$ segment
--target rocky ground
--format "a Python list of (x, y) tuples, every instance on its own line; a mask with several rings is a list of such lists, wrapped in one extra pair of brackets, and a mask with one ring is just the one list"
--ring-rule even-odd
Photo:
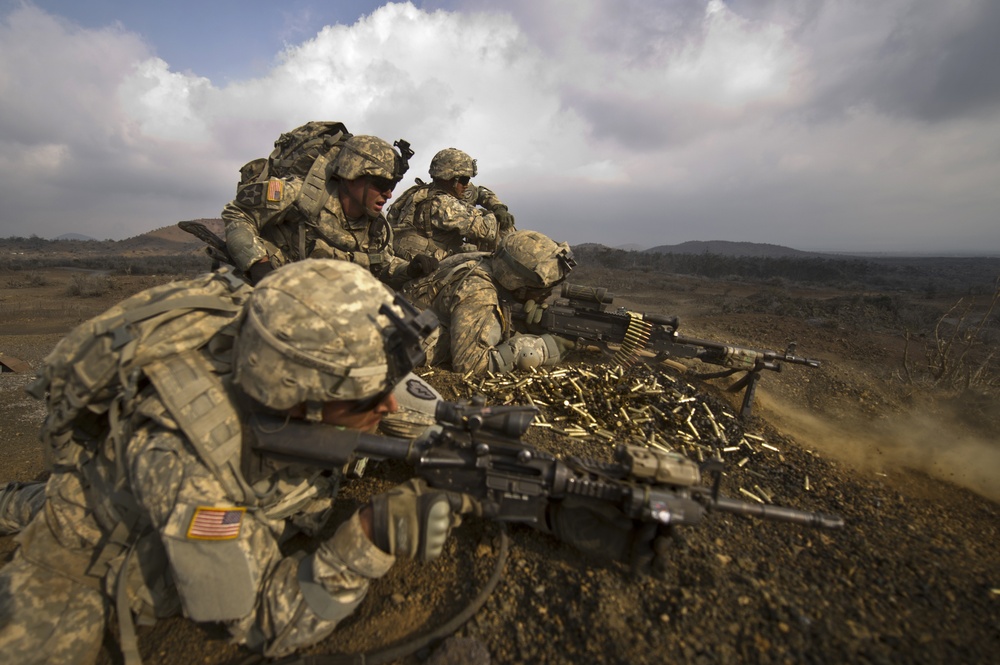
[[(612, 276), (625, 304), (642, 311), (679, 314), (687, 335), (779, 349), (795, 338), (799, 354), (822, 359), (819, 370), (793, 367), (763, 377), (753, 418), (743, 423), (733, 416), (739, 400), (721, 382), (700, 382), (673, 370), (638, 367), (620, 380), (599, 379), (622, 404), (637, 406), (623, 391), (655, 379), (664, 392), (641, 398), (664, 412), (690, 413), (699, 438), (685, 438), (686, 421), (656, 421), (666, 444), (694, 457), (719, 450), (727, 464), (721, 492), (753, 503), (761, 501), (843, 516), (843, 529), (826, 530), (715, 513), (698, 526), (682, 529), (668, 553), (668, 572), (662, 577), (634, 576), (623, 565), (586, 559), (569, 547), (526, 527), (507, 528), (510, 547), (500, 582), (479, 611), (457, 633), (485, 644), (494, 663), (737, 663), (891, 663), (994, 663), (1000, 650), (1000, 491), (996, 412), (988, 399), (934, 400), (893, 378), (900, 365), (899, 334), (844, 320), (810, 320), (761, 307), (739, 307), (767, 288), (679, 278), (659, 283), (622, 274)], [(472, 518), (455, 532), (442, 558), (428, 565), (401, 564), (375, 585), (360, 611), (313, 652), (354, 654), (379, 650), (430, 634), (463, 611), (486, 584), (501, 553), (499, 526)], [(64, 296), (70, 277), (54, 273), (35, 285), (0, 280), (0, 351), (36, 366), (69, 327), (146, 282), (134, 277), (91, 299)], [(0, 452), (4, 480), (42, 477), (43, 465), (34, 434), (42, 413), (24, 393), (25, 375), (0, 373)], [(173, 619), (139, 631), (144, 662), (170, 665), (237, 662), (249, 654), (227, 642), (222, 629)], [(541, 414), (553, 427), (532, 427), (525, 441), (556, 453), (606, 459), (613, 443), (604, 438), (567, 436), (553, 430), (572, 431), (573, 418), (547, 405)], [(407, 468), (384, 462), (344, 490), (343, 518), (368, 496), (406, 478)], [(545, 400), (531, 384), (516, 389), (501, 382), (475, 383), (493, 403)], [(603, 358), (587, 352), (576, 357), (564, 376), (548, 379), (566, 390), (565, 375), (584, 382)], [(428, 377), (447, 397), (468, 396), (472, 389), (462, 377), (438, 370)], [(637, 434), (628, 421), (601, 416), (617, 443)], [(434, 640), (415, 654), (393, 662), (423, 662), (437, 645)], [(110, 643), (100, 662), (122, 662)], [(14, 542), (0, 537), (0, 555), (9, 558)], [(838, 293), (796, 293), (796, 297), (820, 300)], [(581, 280), (608, 281), (609, 275), (581, 273)], [(723, 444), (707, 419), (709, 411), (725, 439)], [(587, 400), (601, 389), (586, 385)]]

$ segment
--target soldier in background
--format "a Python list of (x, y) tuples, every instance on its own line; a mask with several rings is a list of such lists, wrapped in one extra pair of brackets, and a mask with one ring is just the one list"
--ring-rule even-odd
[(349, 261), (367, 269), (380, 280), (396, 288), (406, 281), (429, 273), (437, 263), (427, 256), (411, 262), (396, 256), (393, 250), (392, 231), (381, 211), (408, 167), (407, 158), (386, 141), (374, 136), (355, 135), (336, 145), (338, 152), (333, 156), (321, 155), (305, 177), (272, 177), (241, 182), (235, 200), (226, 205), (221, 215), (226, 227), (226, 246), (235, 265), (255, 283), (272, 270), (284, 264), (308, 258), (331, 258)]
[(504, 237), (496, 251), (456, 254), (442, 261), (437, 270), (429, 276), (408, 283), (402, 292), (418, 307), (433, 310), (440, 322), (440, 328), (430, 338), (427, 359), (429, 365), (451, 364), (452, 370), (459, 373), (501, 373), (559, 362), (568, 350), (575, 348), (575, 342), (548, 334), (538, 335), (524, 334), (512, 329), (502, 310), (504, 302), (516, 302), (524, 304), (529, 324), (540, 322), (544, 303), (554, 287), (564, 281), (576, 263), (567, 243), (557, 243), (543, 234), (533, 231), (516, 231)]
[(433, 182), (426, 184), (421, 182), (405, 191), (388, 213), (388, 218), (394, 229), (396, 254), (404, 258), (429, 254), (439, 260), (456, 253), (472, 251), (492, 251), (503, 237), (515, 230), (515, 220), (505, 204), (488, 188), (471, 183), (471, 178), (479, 174), (476, 161), (464, 152), (454, 148), (447, 148), (437, 153), (432, 159), (429, 172)]
[[(253, 432), (256, 412), (371, 433), (397, 405), (393, 390), (421, 354), (413, 317), (399, 307), (393, 294), (363, 268), (344, 261), (307, 259), (266, 276), (252, 292), (236, 279), (215, 275), (171, 293), (205, 307), (206, 297), (237, 307), (224, 325), (181, 306), (171, 335), (150, 336), (171, 350), (128, 372), (128, 386), (118, 385), (111, 408), (103, 412), (85, 408), (64, 428), (58, 427), (60, 389), (47, 374), (50, 416), (42, 433), (56, 464), (45, 490), (45, 506), (22, 532), (14, 559), (0, 573), (0, 661), (11, 663), (94, 663), (115, 604), (126, 664), (138, 663), (132, 614), (145, 622), (182, 612), (193, 621), (223, 622), (236, 642), (274, 657), (320, 642), (363, 601), (371, 580), (384, 576), (398, 557), (432, 559), (440, 553), (451, 527), (459, 522), (449, 505), (462, 506), (459, 513), (476, 509), (471, 498), (432, 490), (414, 479), (368, 502), (311, 554), (284, 555), (278, 546), (296, 532), (316, 533), (326, 520), (341, 478), (339, 472), (276, 464), (238, 444)], [(60, 344), (46, 362), (78, 356), (101, 365), (107, 354), (90, 354), (91, 328), (81, 329), (85, 344)], [(138, 295), (129, 300), (134, 308), (156, 302)], [(390, 306), (401, 319), (394, 323), (379, 311)], [(208, 342), (187, 350), (184, 340), (208, 338)], [(350, 298), (330, 298), (329, 293), (350, 294)]]

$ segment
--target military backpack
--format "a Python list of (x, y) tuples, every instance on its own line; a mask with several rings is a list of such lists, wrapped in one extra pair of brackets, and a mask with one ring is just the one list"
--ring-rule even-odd
[(328, 162), (332, 162), (344, 141), (352, 136), (342, 122), (334, 121), (310, 121), (288, 132), (283, 133), (275, 142), (274, 149), (268, 158), (259, 158), (248, 163), (241, 168), (241, 184), (266, 181), (271, 178), (306, 177), (319, 157), (325, 156)]
[(37, 379), (26, 389), (31, 396), (46, 402), (47, 414), (39, 435), (47, 449), (49, 464), (55, 468), (80, 466), (88, 457), (101, 454), (118, 457), (129, 436), (127, 421), (139, 391), (147, 380), (146, 370), (156, 363), (197, 350), (209, 344), (231, 344), (243, 310), (252, 288), (227, 269), (195, 278), (163, 284), (137, 293), (77, 327), (61, 340), (46, 358)]

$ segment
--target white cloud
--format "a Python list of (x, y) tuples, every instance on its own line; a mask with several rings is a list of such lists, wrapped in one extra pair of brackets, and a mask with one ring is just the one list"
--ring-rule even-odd
[[(966, 0), (947, 22), (914, 0), (879, 3), (751, 3), (621, 0), (514, 0), (504, 5), (468, 0), (461, 11), (425, 11), (406, 3), (388, 4), (350, 25), (314, 26), (313, 37), (286, 47), (259, 78), (221, 83), (173, 70), (136, 36), (119, 27), (86, 31), (26, 5), (4, 17), (0, 28), (0, 222), (7, 233), (130, 235), (189, 217), (215, 216), (231, 195), (241, 163), (269, 152), (278, 134), (310, 119), (339, 119), (353, 132), (410, 140), (417, 152), (410, 175), (423, 177), (433, 152), (452, 145), (478, 158), (484, 182), (509, 202), (521, 225), (575, 242), (666, 244), (694, 239), (736, 239), (833, 249), (892, 248), (904, 238), (913, 247), (1000, 250), (996, 152), (1000, 144), (992, 78), (975, 95), (939, 76), (936, 85), (955, 96), (934, 106), (911, 74), (941, 51), (953, 54), (952, 70), (984, 51), (990, 14), (979, 1)], [(962, 50), (966, 33), (977, 48)]]
[(142, 134), (149, 138), (192, 143), (203, 143), (210, 140), (209, 128), (204, 113), (206, 109), (205, 98), (212, 93), (210, 81), (204, 78), (170, 72), (168, 64), (159, 58), (150, 58), (137, 63), (132, 71), (124, 77), (117, 91), (125, 115), (137, 124)]

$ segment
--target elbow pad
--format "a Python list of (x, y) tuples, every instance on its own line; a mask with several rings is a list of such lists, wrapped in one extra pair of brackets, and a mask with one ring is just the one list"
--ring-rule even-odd
[(536, 336), (519, 334), (514, 336), (507, 341), (495, 347), (496, 352), (497, 372), (508, 372), (515, 368), (524, 370), (556, 363), (559, 359), (558, 347), (549, 335)]

